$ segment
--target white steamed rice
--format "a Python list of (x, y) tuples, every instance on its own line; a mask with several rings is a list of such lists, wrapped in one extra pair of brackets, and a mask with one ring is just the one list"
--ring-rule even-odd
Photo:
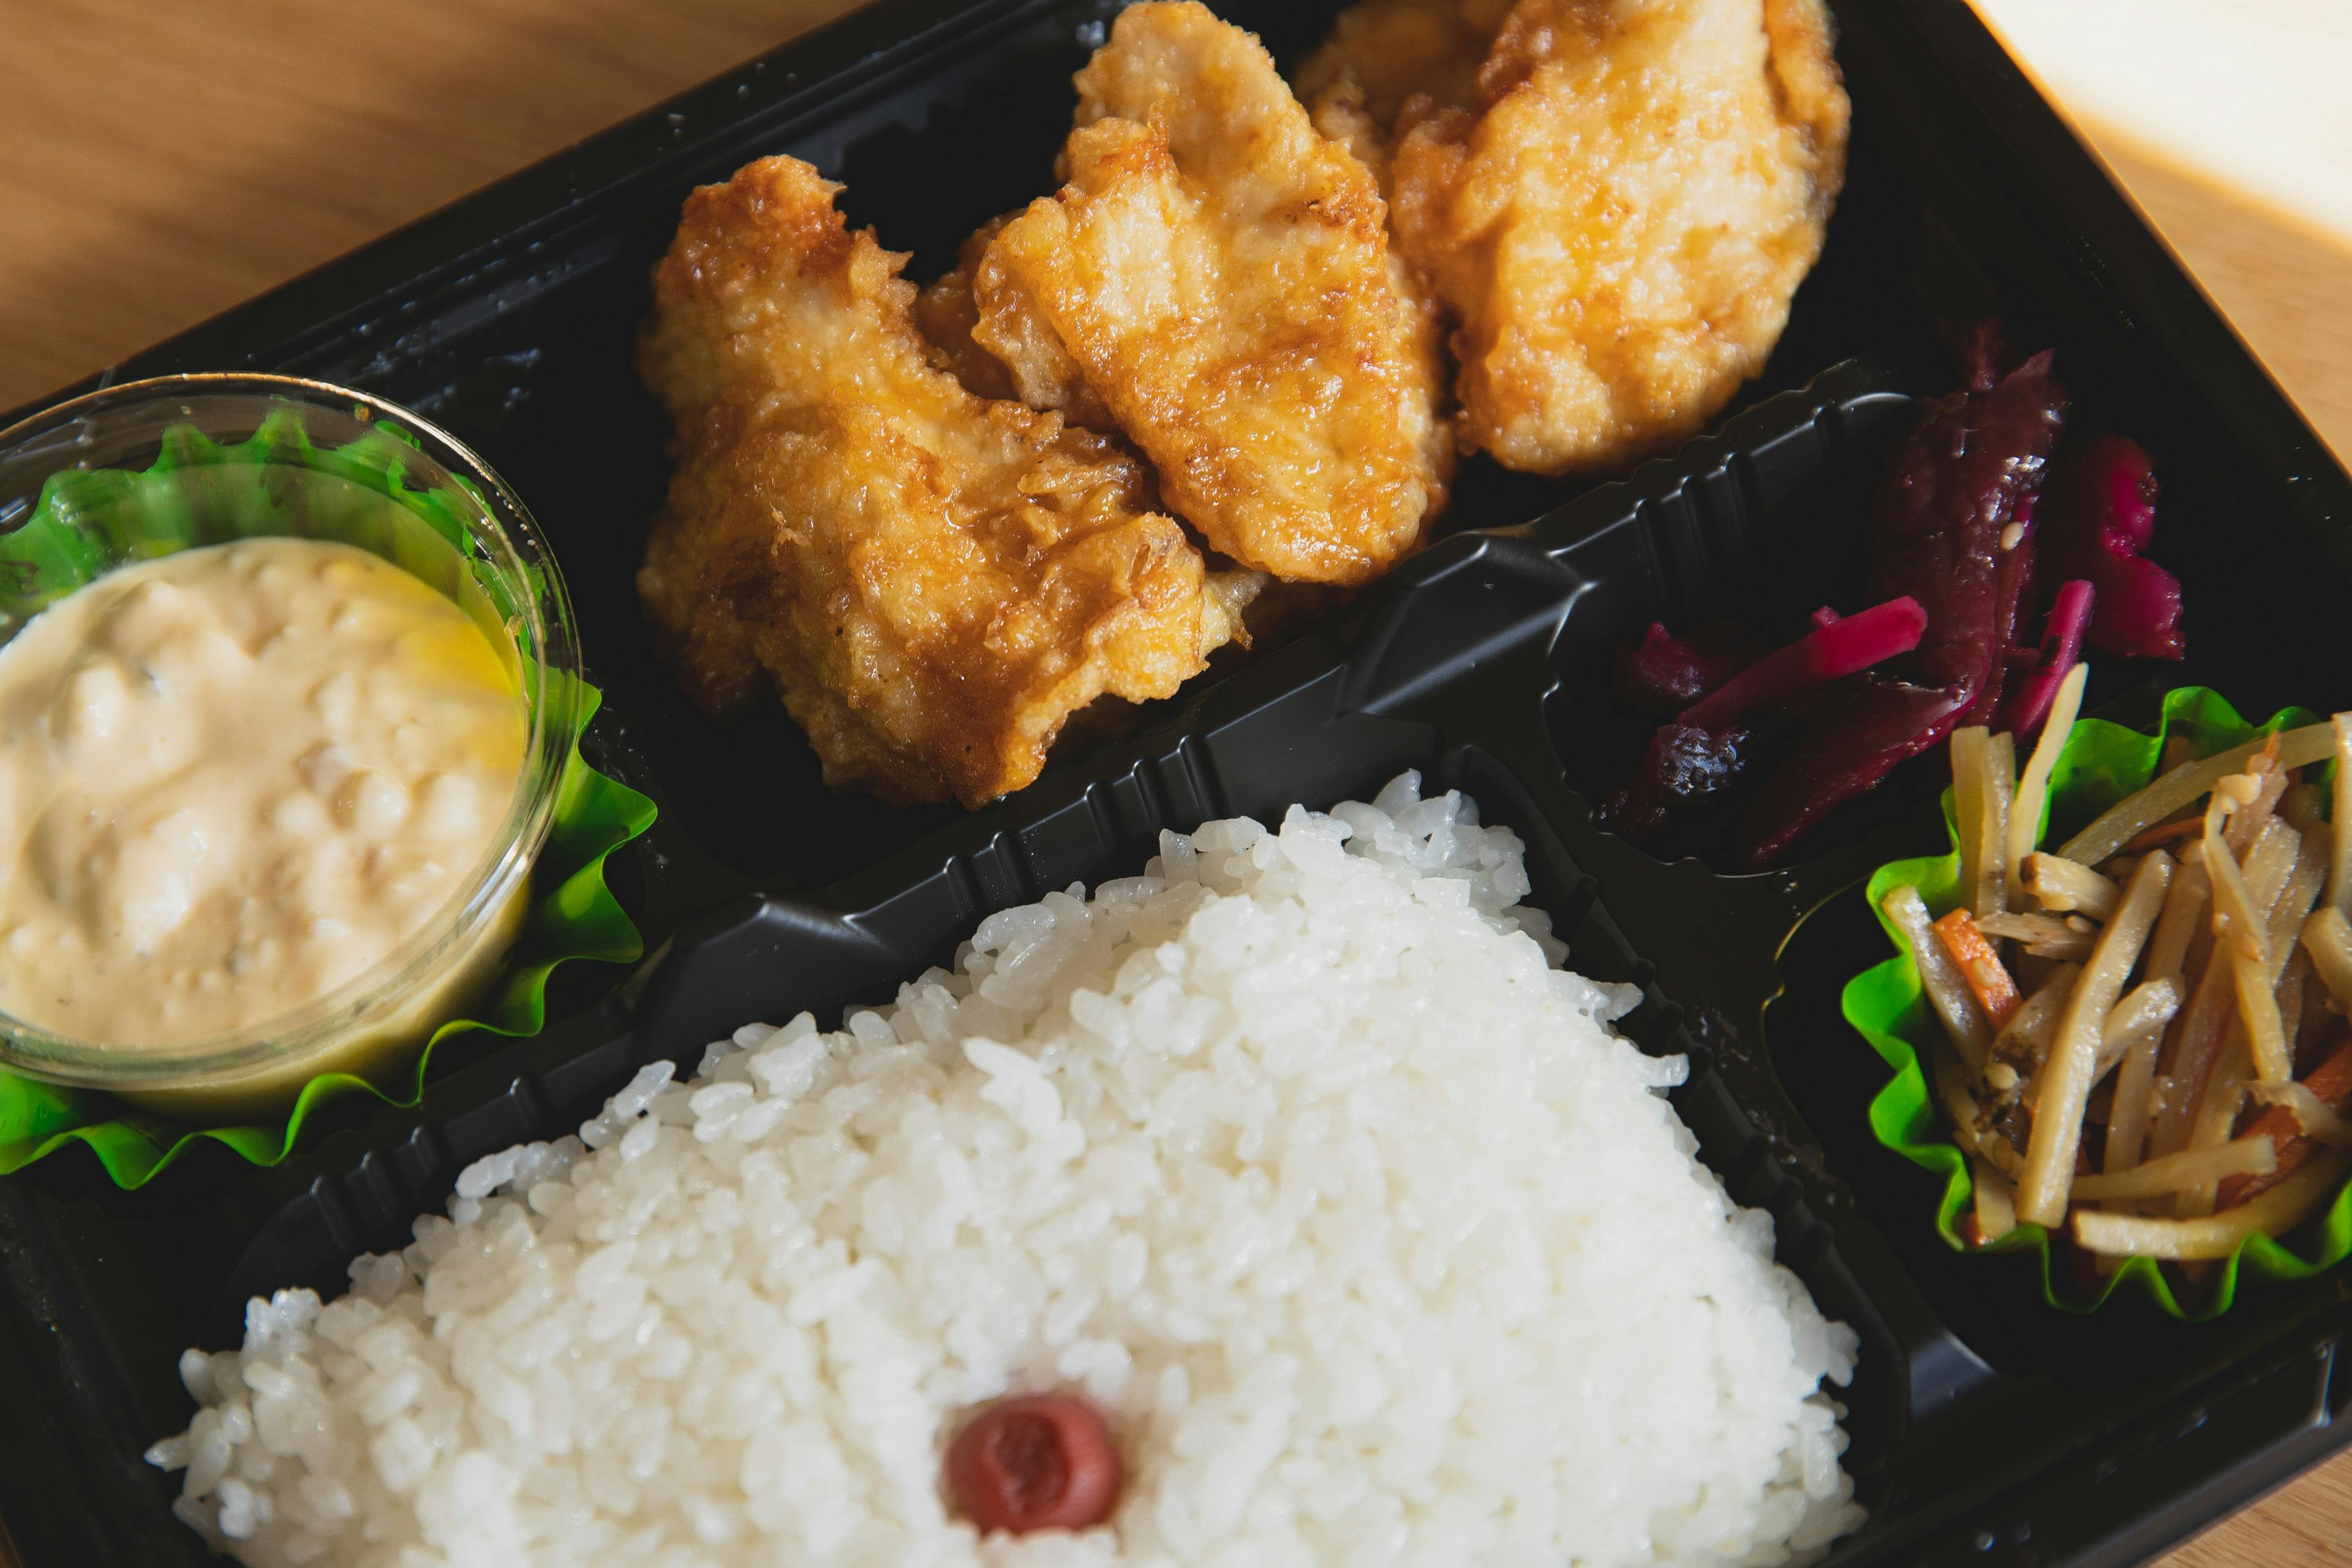
[[(1605, 1027), (1634, 997), (1561, 971), (1545, 915), (1525, 907), (1521, 844), (1456, 794), (1423, 802), (1410, 773), (1367, 804), (1167, 835), (1147, 873), (990, 917), (957, 958), (828, 1035), (806, 1015), (711, 1047), (691, 1082), (647, 1068), (578, 1135), (482, 1160), (402, 1253), (356, 1260), (351, 1292), (328, 1306), (300, 1289), (251, 1303), (243, 1350), (182, 1359), (197, 1415), (149, 1457), (185, 1474), (180, 1516), (246, 1563), (372, 1568), (772, 1564), (1587, 1564), (1781, 1563), (1857, 1524), (1826, 1379), (1846, 1381), (1856, 1344), (1773, 1259), (1769, 1216), (1733, 1207), (1663, 1095), (1685, 1063), (1647, 1058)], [(1045, 1387), (1083, 1389), (1106, 1409), (1128, 1462), (1128, 1486), (1109, 1526), (1083, 1533), (981, 1538), (941, 1499), (942, 1446), (975, 1405)]]

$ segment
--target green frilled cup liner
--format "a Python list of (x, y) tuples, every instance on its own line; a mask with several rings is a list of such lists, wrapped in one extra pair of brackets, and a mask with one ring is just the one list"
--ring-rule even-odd
[[(314, 447), (292, 410), (272, 416), (246, 441), (222, 446), (188, 426), (166, 431), (161, 455), (150, 468), (72, 470), (51, 477), (30, 520), (0, 540), (0, 609), (21, 620), (104, 574), (110, 561), (160, 556), (228, 535), (325, 534), (373, 544), (377, 552), (431, 582), (467, 538), (450, 493), (410, 479), (414, 443), (391, 426), (341, 447)], [(533, 869), (533, 903), (479, 1017), (452, 1020), (436, 1030), (409, 1073), (383, 1085), (348, 1072), (324, 1072), (305, 1084), (286, 1118), (273, 1124), (192, 1129), (94, 1091), (72, 1089), (0, 1070), (0, 1173), (13, 1173), (76, 1141), (89, 1146), (118, 1186), (140, 1187), (203, 1140), (218, 1142), (257, 1165), (275, 1165), (296, 1149), (310, 1114), (328, 1101), (360, 1091), (398, 1107), (417, 1103), (440, 1042), (471, 1030), (523, 1037), (543, 1026), (546, 983), (558, 965), (578, 959), (625, 964), (642, 955), (643, 939), (604, 880), (606, 858), (650, 826), (656, 812), (650, 799), (591, 767), (578, 752), (579, 735), (602, 700), (595, 687), (550, 669), (551, 681), (572, 681), (578, 698), (550, 837)], [(333, 496), (296, 495), (283, 470), (289, 465), (348, 479), (351, 510), (340, 520), (320, 515)], [(436, 535), (365, 519), (389, 499)], [(500, 614), (515, 609), (504, 585), (478, 572), (477, 584)]]
[[(2170, 1316), (2194, 1321), (2211, 1319), (2231, 1306), (2242, 1268), (2270, 1280), (2306, 1279), (2352, 1255), (2352, 1183), (2297, 1233), (2306, 1238), (2299, 1250), (2263, 1235), (2250, 1237), (2224, 1264), (2202, 1305), (2184, 1306), (2156, 1260), (2137, 1257), (2125, 1261), (2088, 1301), (2063, 1290), (2052, 1268), (2050, 1237), (2040, 1225), (2021, 1225), (1991, 1245), (1971, 1248), (1957, 1228), (1974, 1198), (1968, 1158), (1948, 1136), (1919, 1056), (1939, 1027), (1926, 1002), (1914, 963), (1880, 906), (1885, 893), (1906, 882), (1915, 886), (1933, 915), (1941, 916), (1958, 903), (1957, 834), (1952, 854), (1887, 863), (1869, 879), (1866, 896), (1899, 953), (1850, 981), (1843, 994), (1843, 1016), (1864, 1037), (1895, 1074), (1869, 1105), (1871, 1127), (1880, 1143), (1946, 1179), (1935, 1222), (1939, 1237), (1955, 1250), (2036, 1253), (2048, 1304), (2069, 1312), (2093, 1311), (2123, 1288), (2142, 1291)], [(2159, 728), (2152, 735), (2096, 719), (2077, 721), (2053, 771), (2042, 832), (2054, 821), (2071, 833), (2151, 781), (2168, 737), (2187, 735), (2199, 755), (2210, 755), (2262, 735), (2317, 721), (2317, 716), (2301, 709), (2285, 710), (2256, 727), (2210, 689), (2189, 686), (2166, 694)], [(1943, 797), (1947, 827), (1952, 826), (1952, 795)]]

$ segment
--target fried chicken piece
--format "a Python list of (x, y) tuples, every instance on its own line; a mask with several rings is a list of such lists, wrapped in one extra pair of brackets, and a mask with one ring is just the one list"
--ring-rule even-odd
[[(1016, 213), (992, 218), (963, 241), (956, 267), (918, 296), (915, 319), (929, 343), (933, 365), (955, 376), (967, 390), (982, 398), (1017, 399), (1019, 395), (1005, 363), (981, 347), (971, 335), (979, 317), (972, 283), (985, 248)], [(1203, 580), (1213, 625), (1230, 625), (1230, 642), (1244, 651), (1262, 636), (1285, 640), (1308, 619), (1307, 606), (1325, 603), (1312, 584), (1286, 584), (1220, 558), (1210, 562)], [(1068, 424), (1116, 436), (1118, 425), (1068, 364), (1066, 381), (1048, 386), (1040, 405), (1059, 411)], [(1031, 361), (1033, 382), (1044, 374)]]
[(1004, 363), (978, 345), (971, 336), (979, 316), (972, 292), (973, 277), (987, 246), (1013, 215), (1008, 214), (992, 219), (962, 242), (955, 267), (919, 292), (915, 308), (915, 321), (929, 345), (931, 364), (951, 374), (973, 395), (993, 400), (1013, 399), (1019, 396)]
[(987, 247), (975, 279), (976, 341), (1006, 364), (1024, 400), (1090, 419), (1073, 389), (1083, 387), (1160, 470), (1163, 501), (1228, 557), (1286, 579), (1349, 584), (1370, 580), (1419, 543), (1451, 475), (1451, 435), (1437, 413), (1443, 394), (1439, 332), (1388, 250), (1384, 205), (1366, 167), (1318, 132), (1257, 41), (1195, 4), (1152, 4), (1123, 11), (1108, 44), (1078, 76), (1078, 122), (1065, 149), (1066, 187), (1013, 219)]
[(1149, 471), (1106, 437), (1066, 427), (1055, 415), (974, 396), (927, 361), (900, 257), (881, 250), (870, 231), (848, 232), (832, 200), (836, 188), (798, 159), (767, 158), (689, 197), (677, 238), (654, 275), (656, 309), (640, 342), (640, 372), (675, 420), (677, 470), (637, 581), (646, 611), (692, 696), (713, 710), (740, 706), (771, 680), (815, 747), (829, 784), (905, 803), (955, 797), (971, 806), (1033, 781), (1065, 719), (1105, 693), (1134, 701), (1169, 696), (1234, 631), (1247, 582), (1204, 584), (1203, 559), (1174, 520), (1150, 510)]
[(1419, 94), (1429, 97), (1437, 107), (1469, 107), (1476, 102), (1476, 75), (1511, 7), (1511, 0), (1365, 0), (1339, 13), (1326, 41), (1298, 66), (1296, 84), (1300, 96), (1311, 102), (1348, 79), (1357, 83), (1365, 110), (1383, 127), (1393, 126), (1408, 100)]
[(1021, 214), (1009, 212), (990, 220), (962, 242), (955, 267), (922, 291), (917, 305), (917, 321), (934, 348), (933, 363), (955, 374), (967, 389), (981, 396), (1022, 399), (1034, 407), (1055, 410), (1069, 423), (1108, 435), (1119, 434), (1116, 419), (1088, 388), (1080, 371), (1048, 329), (1030, 316), (1017, 322), (1017, 336), (1004, 340), (1001, 358), (974, 339), (980, 310), (975, 293), (976, 278), (986, 251), (997, 235)]
[[(996, 236), (1020, 214), (1014, 211), (993, 217), (964, 239), (955, 267), (923, 289), (916, 300), (916, 321), (932, 348), (931, 363), (952, 374), (973, 395), (992, 399), (1023, 399), (1023, 392), (1007, 363), (974, 340), (980, 312), (973, 288), (982, 258)], [(1012, 363), (1021, 366), (1030, 405), (1059, 412), (1067, 423), (1112, 436), (1118, 433), (1116, 421), (1087, 388), (1075, 363), (1048, 335), (1013, 355)]]
[(1385, 181), (1393, 133), (1414, 121), (1447, 108), (1468, 109), (1477, 104), (1477, 73), (1510, 9), (1511, 0), (1363, 0), (1339, 13), (1326, 41), (1297, 68), (1295, 86), (1326, 135), (1344, 142)]
[(1554, 475), (1616, 470), (1696, 432), (1765, 363), (1787, 320), (1793, 293), (1817, 258), (1843, 173), (1849, 108), (1832, 51), (1832, 22), (1821, 0), (1518, 0), (1478, 74), (1476, 110), (1440, 110), (1403, 131), (1393, 153), (1393, 223), (1399, 244), (1455, 314), (1463, 440), (1516, 468)]

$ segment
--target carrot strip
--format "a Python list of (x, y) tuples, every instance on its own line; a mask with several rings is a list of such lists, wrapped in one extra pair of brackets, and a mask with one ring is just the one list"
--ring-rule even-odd
[(1937, 935), (1972, 991), (1996, 1032), (2007, 1025), (2023, 1001), (2011, 976), (1977, 928), (1967, 907), (1958, 908), (1932, 924)]
[[(2266, 1175), (2229, 1177), (2221, 1182), (2216, 1193), (2217, 1211), (2244, 1202), (2284, 1180), (2320, 1147), (2318, 1140), (2300, 1134), (2301, 1125), (2289, 1106), (2269, 1106), (2249, 1121), (2239, 1136), (2271, 1136), (2277, 1152), (2277, 1169)], [(2340, 1112), (2352, 1104), (2352, 1039), (2346, 1040), (2303, 1081), (2321, 1100)]]
[(2203, 822), (2201, 815), (2159, 824), (2136, 836), (2123, 846), (2122, 852), (2136, 854), (2202, 831)]

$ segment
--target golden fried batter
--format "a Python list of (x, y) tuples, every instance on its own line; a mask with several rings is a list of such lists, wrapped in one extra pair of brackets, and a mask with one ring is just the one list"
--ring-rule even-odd
[(1119, 434), (1117, 421), (1087, 387), (1079, 370), (1047, 327), (1027, 314), (1002, 319), (997, 328), (1001, 354), (982, 346), (974, 335), (979, 323), (979, 305), (974, 292), (977, 274), (988, 247), (1002, 230), (1021, 215), (1013, 212), (992, 218), (962, 242), (956, 267), (925, 289), (917, 301), (917, 321), (933, 346), (932, 363), (956, 375), (967, 389), (982, 396), (1021, 399), (1033, 407), (1059, 412), (1067, 422), (1106, 434)]
[(990, 243), (1020, 213), (1014, 212), (991, 219), (962, 242), (955, 267), (922, 290), (916, 302), (916, 321), (932, 348), (931, 363), (955, 375), (970, 392), (985, 398), (1023, 400), (1034, 407), (1059, 412), (1067, 423), (1108, 435), (1119, 434), (1116, 420), (1087, 386), (1080, 373), (1049, 331), (1038, 327), (1028, 342), (1006, 344), (1006, 358), (1000, 358), (974, 340), (980, 310), (974, 295), (975, 278)]
[(1081, 107), (1064, 154), (1067, 185), (1012, 220), (987, 247), (976, 277), (976, 341), (1006, 364), (1024, 400), (1092, 421), (1076, 391), (1087, 391), (1160, 469), (1164, 501), (1234, 560), (1286, 579), (1349, 584), (1370, 580), (1418, 543), (1451, 472), (1451, 437), (1438, 415), (1443, 363), (1431, 314), (1400, 286), (1405, 275), (1388, 252), (1384, 205), (1366, 167), (1317, 132), (1256, 40), (1194, 4), (1153, 4), (1123, 11), (1108, 43), (1076, 78)]
[(1339, 14), (1327, 40), (1299, 66), (1295, 78), (1298, 95), (1322, 116), (1328, 104), (1345, 101), (1360, 111), (1382, 137), (1395, 129), (1409, 102), (1418, 96), (1427, 101), (1411, 119), (1444, 108), (1471, 108), (1477, 103), (1477, 73), (1509, 11), (1511, 0), (1364, 0)]
[(1003, 215), (991, 220), (962, 242), (955, 267), (920, 292), (915, 306), (915, 321), (933, 351), (929, 356), (933, 365), (952, 374), (973, 395), (986, 399), (1012, 399), (1018, 395), (1005, 365), (977, 344), (971, 336), (979, 313), (972, 294), (972, 279), (987, 246), (1013, 215)]
[(1477, 109), (1440, 110), (1402, 131), (1393, 153), (1393, 223), (1399, 244), (1456, 315), (1463, 441), (1518, 469), (1554, 474), (1617, 470), (1695, 432), (1763, 366), (1785, 323), (1795, 289), (1817, 258), (1843, 171), (1849, 109), (1832, 48), (1832, 22), (1821, 0), (1518, 0), (1477, 76)]
[(957, 797), (971, 806), (1031, 782), (1066, 717), (1104, 693), (1136, 700), (1170, 696), (1232, 632), (1254, 578), (1204, 585), (1202, 557), (1172, 519), (1150, 511), (1149, 471), (1104, 437), (1066, 427), (1056, 416), (974, 396), (930, 363), (911, 318), (915, 292), (869, 231), (847, 233), (829, 184), (803, 162), (763, 159), (688, 198), (677, 237), (654, 275), (656, 309), (640, 345), (640, 371), (675, 420), (677, 470), (637, 582), (649, 616), (694, 697), (712, 709), (740, 705), (771, 679), (818, 752), (830, 785), (867, 789), (895, 803)]

